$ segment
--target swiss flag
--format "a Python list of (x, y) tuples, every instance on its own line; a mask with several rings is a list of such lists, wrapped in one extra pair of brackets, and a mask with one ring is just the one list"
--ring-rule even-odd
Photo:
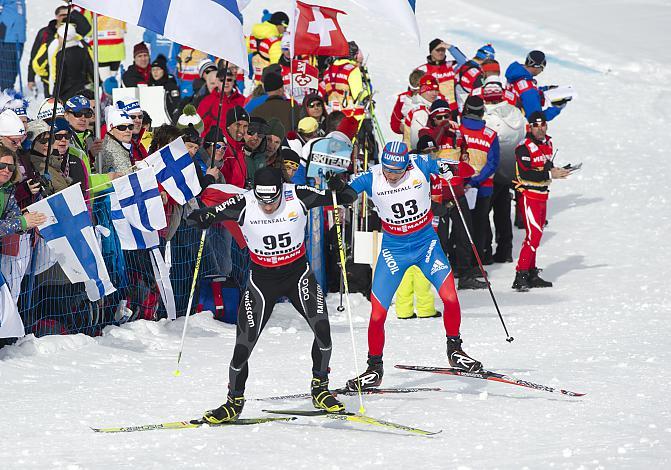
[(347, 14), (342, 11), (322, 6), (306, 4), (297, 0), (295, 41), (294, 46), (294, 55), (306, 54), (311, 55), (336, 56), (347, 56), (349, 52), (349, 45), (341, 30), (337, 20), (337, 13)]

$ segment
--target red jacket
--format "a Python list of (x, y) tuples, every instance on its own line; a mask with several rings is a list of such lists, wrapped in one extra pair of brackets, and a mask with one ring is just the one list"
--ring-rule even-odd
[[(216, 126), (217, 116), (217, 112), (221, 95), (218, 89), (215, 89), (202, 99), (198, 106), (197, 111), (204, 123), (204, 130), (203, 135), (207, 134), (211, 127)], [(236, 90), (232, 90), (231, 94), (224, 96), (221, 112), (220, 128), (225, 131), (226, 125), (226, 114), (229, 109), (237, 105), (244, 106), (245, 97)]]
[(223, 164), (221, 171), (226, 183), (242, 188), (245, 188), (247, 170), (243, 148), (244, 142), (236, 142), (228, 133), (224, 128), (223, 132), (227, 145), (224, 156)]
[(401, 128), (404, 118), (402, 111), (404, 104), (408, 101), (412, 99), (413, 93), (410, 89), (408, 91), (401, 93), (397, 96), (397, 100), (394, 106), (391, 117), (390, 122), (390, 127), (394, 133), (403, 135), (403, 131)]

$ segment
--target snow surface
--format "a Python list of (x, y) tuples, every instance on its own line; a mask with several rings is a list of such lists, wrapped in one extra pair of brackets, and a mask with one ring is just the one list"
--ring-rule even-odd
[[(173, 375), (183, 321), (151, 323), (142, 321), (107, 329), (99, 339), (82, 336), (28, 338), (0, 352), (0, 391), (5, 401), (0, 439), (0, 467), (9, 469), (226, 468), (563, 468), (668, 468), (671, 457), (671, 402), (666, 388), (670, 382), (669, 273), (670, 193), (663, 177), (668, 153), (669, 99), (664, 79), (671, 69), (664, 61), (633, 60), (629, 52), (590, 40), (587, 17), (606, 32), (610, 23), (628, 25), (612, 37), (668, 37), (668, 22), (655, 30), (653, 22), (624, 21), (633, 17), (668, 18), (668, 2), (618, 2), (619, 7), (597, 16), (589, 2), (566, 2), (577, 14), (564, 16), (561, 27), (536, 6), (533, 21), (518, 21), (523, 5), (507, 2), (513, 10), (472, 2), (426, 0), (417, 3), (424, 45), (418, 47), (384, 19), (362, 17), (354, 6), (342, 24), (369, 56), (381, 121), (385, 127), (394, 94), (403, 90), (410, 70), (423, 61), (427, 41), (439, 36), (472, 54), (485, 40), (494, 42), (502, 64), (522, 58), (529, 48), (543, 48), (551, 57), (541, 82), (575, 85), (581, 95), (550, 126), (561, 163), (584, 162), (583, 171), (553, 185), (547, 226), (538, 259), (555, 288), (521, 294), (510, 291), (515, 269), (512, 264), (488, 266), (494, 290), (515, 342), (508, 345), (487, 291), (459, 292), (463, 312), (462, 333), (467, 351), (490, 368), (535, 382), (587, 393), (584, 398), (572, 398), (500, 384), (393, 369), (393, 364), (446, 365), (442, 321), (435, 319), (397, 320), (391, 311), (387, 324), (385, 386), (439, 386), (443, 392), (365, 397), (370, 416), (444, 432), (429, 439), (359, 425), (307, 420), (250, 427), (199, 429), (108, 435), (94, 434), (88, 427), (137, 425), (193, 418), (226, 400), (227, 369), (234, 343), (234, 329), (200, 313), (190, 321), (180, 378)], [(308, 391), (311, 333), (289, 305), (279, 305), (251, 359), (247, 398)], [(346, 315), (336, 312), (337, 296), (329, 298), (334, 344), (331, 381), (337, 387), (355, 373)], [(359, 296), (352, 296), (358, 367), (364, 367), (369, 304)], [(29, 0), (30, 31), (46, 22), (56, 1)], [(309, 401), (270, 402), (248, 401), (243, 416), (253, 417), (269, 406), (310, 408)], [(246, 11), (249, 26), (271, 2), (254, 1)], [(356, 411), (357, 397), (346, 397), (346, 405)], [(288, 8), (289, 1), (272, 1), (272, 8)], [(325, 2), (348, 10), (349, 2)], [(524, 235), (515, 231), (516, 248)], [(668, 46), (659, 54), (668, 61)]]

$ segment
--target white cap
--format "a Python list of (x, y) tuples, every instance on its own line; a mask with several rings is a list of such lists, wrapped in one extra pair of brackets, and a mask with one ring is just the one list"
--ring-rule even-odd
[(106, 117), (106, 122), (109, 129), (114, 128), (120, 125), (128, 125), (133, 124), (133, 121), (126, 111), (121, 110), (113, 106), (108, 106), (105, 111)]
[(8, 109), (0, 113), (0, 136), (22, 136), (26, 135), (26, 131), (23, 123), (16, 113), (12, 109)]
[[(46, 98), (41, 104), (35, 119), (49, 119), (52, 117), (53, 107), (53, 98)], [(63, 117), (65, 114), (65, 110), (63, 105), (59, 101), (56, 110), (56, 117)]]

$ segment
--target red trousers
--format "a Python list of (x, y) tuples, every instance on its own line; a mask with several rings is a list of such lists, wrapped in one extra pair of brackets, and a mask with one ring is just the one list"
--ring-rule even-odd
[(538, 247), (539, 247), (546, 219), (547, 194), (538, 194), (525, 191), (521, 193), (521, 207), (526, 233), (521, 249), (516, 269), (518, 271), (528, 271), (529, 269), (536, 268), (536, 256)]

